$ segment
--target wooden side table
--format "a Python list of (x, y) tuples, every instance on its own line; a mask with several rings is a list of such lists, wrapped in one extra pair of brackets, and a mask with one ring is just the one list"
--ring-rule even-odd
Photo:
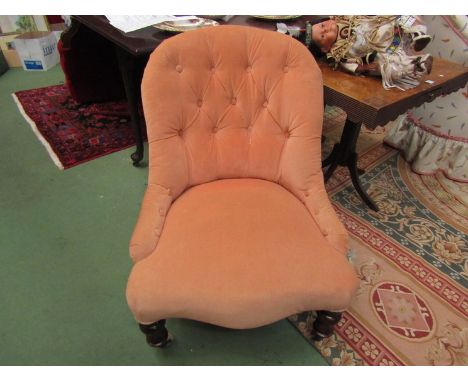
[[(134, 165), (138, 165), (142, 159), (144, 154), (143, 139), (143, 122), (139, 110), (141, 102), (140, 88), (143, 70), (152, 51), (169, 36), (159, 32), (155, 28), (151, 27), (128, 33), (124, 33), (111, 25), (105, 16), (83, 15), (75, 15), (71, 18), (72, 24), (70, 29), (75, 31), (71, 33), (69, 38), (73, 38), (80, 33), (80, 26), (86, 28), (105, 38), (114, 49), (116, 58), (120, 71), (124, 86), (130, 114), (130, 120), (135, 133), (136, 151), (130, 155)], [(115, 64), (111, 61), (109, 65)], [(66, 34), (64, 38), (68, 38)]]
[[(319, 62), (323, 77), (324, 87), (324, 100), (327, 105), (341, 107), (346, 112), (347, 117), (341, 138), (339, 143), (335, 144), (331, 153), (322, 163), (322, 167), (328, 167), (325, 173), (325, 182), (329, 179), (338, 165), (347, 166), (355, 189), (363, 200), (371, 209), (378, 211), (377, 207), (362, 187), (359, 179), (360, 171), (357, 166), (357, 160), (356, 145), (362, 123), (372, 130), (393, 120), (411, 108), (416, 107), (426, 102), (430, 102), (439, 96), (451, 93), (466, 85), (468, 78), (468, 69), (460, 65), (443, 59), (435, 58), (433, 64), (431, 74), (423, 76), (420, 80), (421, 84), (415, 88), (404, 91), (394, 88), (386, 91), (382, 86), (380, 78), (374, 77), (355, 76), (338, 70), (334, 71), (324, 62)], [(425, 81), (434, 81), (430, 83)]]

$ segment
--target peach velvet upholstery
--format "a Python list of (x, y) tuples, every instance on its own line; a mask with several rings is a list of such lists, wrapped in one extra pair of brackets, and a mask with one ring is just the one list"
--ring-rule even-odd
[(137, 321), (147, 323), (171, 317), (188, 318), (234, 328), (248, 328), (270, 323), (296, 313), (309, 310), (340, 310), (348, 307), (357, 285), (357, 278), (345, 255), (348, 237), (326, 194), (321, 168), (321, 135), (323, 112), (322, 75), (312, 56), (304, 46), (292, 38), (278, 33), (240, 26), (221, 26), (188, 32), (168, 39), (153, 52), (144, 73), (142, 94), (149, 144), (149, 168), (148, 185), (130, 245), (131, 257), (135, 263), (127, 287), (128, 303)]

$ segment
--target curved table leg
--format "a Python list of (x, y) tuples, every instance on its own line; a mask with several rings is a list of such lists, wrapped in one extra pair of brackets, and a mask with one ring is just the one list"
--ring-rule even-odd
[(334, 172), (338, 166), (339, 164), (339, 145), (337, 144), (336, 143), (331, 154), (323, 161), (322, 166), (322, 167), (326, 167), (329, 166), (324, 175), (324, 179), (326, 183), (327, 182)]
[(366, 203), (368, 207), (377, 212), (378, 208), (362, 187), (359, 176), (365, 172), (357, 167), (357, 158), (356, 147), (357, 141), (360, 131), (361, 123), (356, 123), (347, 119), (339, 143), (334, 146), (331, 153), (322, 163), (322, 167), (330, 166), (326, 171), (324, 177), (326, 183), (338, 166), (346, 166), (349, 170), (353, 185), (361, 198)]
[(359, 170), (357, 166), (357, 153), (354, 152), (350, 154), (347, 162), (347, 166), (349, 170), (352, 182), (354, 187), (363, 201), (366, 203), (369, 208), (375, 211), (378, 211), (378, 207), (376, 205), (368, 195), (366, 191), (362, 187), (359, 177)]
[(339, 148), (339, 144), (335, 144), (333, 147), (332, 151), (327, 157), (327, 158), (322, 161), (322, 168), (329, 166), (332, 163), (336, 161), (335, 159), (338, 154)]

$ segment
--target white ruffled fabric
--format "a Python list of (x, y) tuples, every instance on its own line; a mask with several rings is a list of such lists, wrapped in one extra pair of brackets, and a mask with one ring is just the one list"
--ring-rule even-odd
[[(401, 150), (414, 171), (421, 174), (433, 174), (438, 171), (442, 171), (447, 178), (461, 182), (468, 183), (468, 139), (467, 132), (468, 110), (467, 87), (444, 97), (438, 97), (433, 101), (413, 109), (393, 123), (393, 127), (389, 132), (385, 141), (392, 146)], [(466, 47), (468, 43), (468, 28), (466, 28), (468, 16), (463, 15), (459, 16), (422, 16), (423, 23), (427, 25), (427, 31), (434, 39), (424, 50), (436, 57), (440, 57), (466, 66)]]
[(431, 175), (439, 171), (444, 172), (445, 176), (452, 180), (468, 183), (468, 139), (461, 138), (453, 139), (450, 137), (439, 135), (434, 135), (434, 132), (424, 128), (424, 125), (420, 124), (409, 113), (398, 118), (384, 140), (388, 144), (393, 147), (402, 151), (406, 161), (411, 164), (411, 167), (414, 172), (424, 175)]

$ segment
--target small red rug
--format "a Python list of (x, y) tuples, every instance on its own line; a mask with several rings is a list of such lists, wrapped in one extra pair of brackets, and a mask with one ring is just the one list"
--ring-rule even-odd
[(32, 128), (38, 138), (43, 144), (56, 165), (63, 170), (111, 153), (130, 147), (135, 144), (134, 132), (131, 126), (126, 101), (83, 104), (75, 102), (65, 85), (56, 85), (47, 87), (16, 92), (12, 95), (21, 112)]

